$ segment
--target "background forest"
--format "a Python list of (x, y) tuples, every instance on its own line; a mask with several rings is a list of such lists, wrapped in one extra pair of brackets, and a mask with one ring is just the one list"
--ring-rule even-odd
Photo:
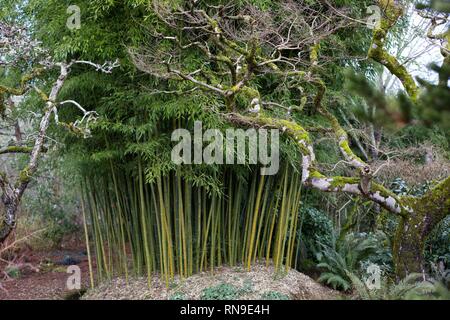
[[(336, 0), (230, 1), (66, 0), (0, 0), (0, 23), (24, 27), (25, 38), (36, 39), (35, 50), (11, 67), (1, 55), (0, 66), (0, 172), (23, 184), (30, 155), (45, 110), (42, 92), (50, 92), (59, 70), (51, 69), (28, 81), (23, 76), (36, 70), (42, 56), (56, 62), (87, 61), (101, 65), (73, 64), (56, 101), (77, 101), (91, 121), (83, 122), (80, 109), (63, 106), (51, 117), (36, 171), (25, 177), (26, 187), (17, 216), (17, 225), (0, 247), (0, 290), (11, 279), (26, 276), (28, 253), (81, 247), (89, 262), (89, 286), (97, 286), (118, 277), (131, 282), (138, 276), (147, 277), (149, 287), (155, 274), (169, 287), (177, 277), (185, 278), (223, 266), (238, 266), (248, 271), (256, 265), (270, 265), (280, 276), (293, 268), (352, 299), (449, 299), (450, 236), (449, 195), (450, 156), (449, 21), (450, 6), (447, 1)], [(278, 175), (262, 176), (258, 165), (175, 165), (171, 160), (171, 133), (178, 128), (193, 129), (194, 121), (202, 121), (204, 129), (272, 126), (288, 133), (280, 136), (281, 163)], [(237, 298), (234, 289), (223, 285), (203, 292), (204, 298)], [(308, 154), (297, 144), (305, 131), (316, 156), (309, 171), (303, 167)], [(76, 4), (81, 12), (80, 28), (68, 28), (69, 6)], [(409, 214), (433, 225), (416, 233), (407, 227)], [(372, 290), (367, 282), (373, 275), (374, 265), (381, 269), (381, 286)], [(371, 25), (369, 6), (381, 7), (381, 25)], [(314, 188), (315, 179), (329, 178), (333, 191)], [(31, 88), (25, 95), (15, 95), (5, 89), (20, 84)], [(218, 31), (203, 22), (202, 10), (224, 34), (212, 41)], [(389, 209), (388, 197), (398, 201), (398, 214)], [(357, 194), (343, 191), (352, 184), (361, 187)], [(104, 62), (110, 62), (115, 69), (99, 73)], [(195, 85), (192, 76), (215, 89)], [(264, 297), (274, 299), (285, 297), (271, 291)], [(38, 270), (53, 262), (39, 262)], [(245, 86), (235, 88), (241, 76)], [(254, 116), (254, 100), (260, 109)]]

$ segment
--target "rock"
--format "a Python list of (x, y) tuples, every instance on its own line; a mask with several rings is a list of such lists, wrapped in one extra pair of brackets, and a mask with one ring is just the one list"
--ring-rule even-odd
[(80, 263), (80, 261), (74, 258), (69, 255), (66, 255), (58, 264), (67, 266), (72, 265), (76, 265)]

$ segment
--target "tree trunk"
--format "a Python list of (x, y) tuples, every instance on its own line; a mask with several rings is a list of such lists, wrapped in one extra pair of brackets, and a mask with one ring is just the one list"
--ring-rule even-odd
[(3, 221), (0, 221), (0, 244), (4, 242), (6, 239), (11, 233), (14, 230), (16, 222), (16, 214), (18, 206), (18, 202), (13, 200), (3, 200), (4, 208), (4, 217)]
[(393, 257), (397, 275), (400, 279), (411, 273), (424, 273), (424, 246), (427, 239), (432, 231), (446, 216), (450, 214), (450, 177), (449, 177), (432, 190), (420, 198), (411, 198), (405, 199), (411, 209), (411, 213), (404, 217), (402, 217), (397, 230), (393, 245)]
[(423, 253), (426, 236), (423, 232), (422, 228), (416, 228), (418, 221), (422, 220), (420, 214), (415, 214), (414, 217), (402, 218), (397, 229), (393, 245), (393, 257), (396, 274), (399, 279), (404, 278), (407, 274), (414, 273), (424, 273), (424, 260)]
[(16, 121), (14, 125), (14, 129), (15, 131), (14, 136), (15, 134), (16, 141), (18, 144), (19, 146), (22, 142), (22, 133), (21, 128), (19, 122), (20, 121)]

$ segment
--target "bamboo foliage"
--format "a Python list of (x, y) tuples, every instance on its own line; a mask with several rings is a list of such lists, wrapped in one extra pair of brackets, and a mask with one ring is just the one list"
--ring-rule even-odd
[(232, 266), (241, 264), (248, 269), (256, 262), (273, 263), (278, 270), (293, 266), (297, 245), (296, 231), (300, 201), (301, 184), (297, 173), (287, 164), (276, 176), (262, 176), (255, 169), (246, 180), (226, 168), (222, 173), (223, 185), (220, 193), (214, 192), (202, 186), (198, 186), (183, 178), (179, 172), (174, 171), (163, 177), (157, 177), (153, 183), (146, 182), (143, 170), (142, 159), (138, 158), (137, 171), (132, 174), (110, 164), (110, 174), (99, 177), (91, 175), (85, 178), (82, 188), (87, 214), (91, 245), (96, 263), (98, 280), (108, 279), (114, 276), (124, 276), (127, 280), (130, 273), (137, 275), (147, 274), (149, 286), (152, 275), (160, 274), (168, 285), (176, 274), (183, 278), (207, 270), (213, 272), (214, 268), (224, 264)]

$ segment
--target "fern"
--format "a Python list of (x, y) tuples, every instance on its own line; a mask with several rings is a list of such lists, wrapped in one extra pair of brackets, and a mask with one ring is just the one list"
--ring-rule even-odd
[(372, 238), (362, 239), (362, 240), (354, 234), (348, 234), (341, 240), (337, 240), (335, 235), (330, 245), (320, 244), (322, 251), (316, 255), (318, 262), (317, 267), (327, 270), (319, 276), (319, 281), (339, 290), (347, 291), (351, 289), (352, 285), (352, 276), (350, 275), (357, 273), (360, 268), (360, 263), (376, 252), (377, 246), (376, 240)]
[(450, 299), (450, 292), (442, 282), (432, 279), (424, 280), (422, 274), (412, 273), (397, 283), (394, 283), (386, 277), (381, 278), (380, 288), (371, 290), (367, 287), (363, 281), (353, 274), (349, 274), (353, 287), (358, 298), (364, 300), (431, 300), (435, 299), (440, 300), (446, 300)]
[(327, 284), (335, 289), (341, 289), (345, 291), (349, 290), (351, 286), (348, 280), (342, 277), (341, 275), (329, 272), (325, 272), (327, 273), (322, 273), (318, 280), (323, 283)]

